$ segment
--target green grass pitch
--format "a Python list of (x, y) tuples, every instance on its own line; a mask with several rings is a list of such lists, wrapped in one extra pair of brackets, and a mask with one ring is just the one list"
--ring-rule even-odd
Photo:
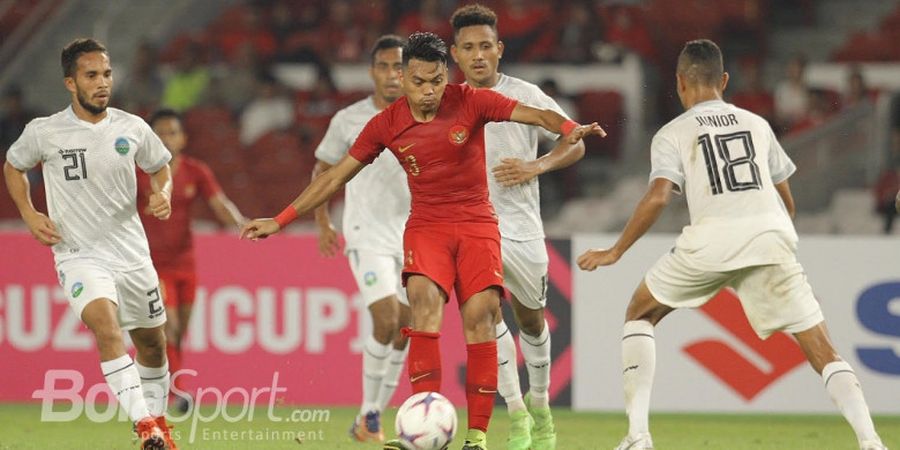
[[(857, 448), (853, 433), (840, 416), (718, 414), (652, 414), (651, 427), (657, 449), (665, 450), (807, 450), (852, 450)], [(220, 417), (206, 423), (198, 418), (193, 443), (188, 442), (192, 419), (175, 424), (181, 449), (332, 449), (379, 449), (377, 445), (350, 442), (346, 433), (356, 409), (332, 407), (303, 407), (295, 422), (284, 420), (278, 423), (268, 419), (266, 404), (256, 408), (252, 422), (245, 417), (232, 423)], [(40, 422), (40, 405), (0, 404), (0, 449), (88, 449), (97, 450), (138, 448), (131, 439), (130, 424), (118, 421), (92, 422), (83, 415), (74, 422)], [(563, 409), (554, 410), (559, 437), (557, 449), (562, 450), (613, 449), (628, 427), (623, 414), (577, 413)], [(892, 449), (900, 449), (900, 416), (877, 416), (874, 421), (886, 445)], [(492, 450), (504, 450), (508, 422), (505, 410), (496, 409), (487, 442)], [(279, 407), (274, 410), (275, 417), (289, 418), (294, 408)], [(394, 409), (385, 416), (386, 430), (392, 430)], [(464, 432), (460, 432), (450, 450), (461, 448)], [(232, 417), (240, 416), (239, 408), (229, 408)], [(459, 410), (461, 426), (465, 421), (465, 411)], [(303, 438), (301, 443), (293, 438), (299, 434)], [(313, 415), (313, 410), (320, 410), (318, 418)], [(201, 413), (212, 410), (203, 407)]]

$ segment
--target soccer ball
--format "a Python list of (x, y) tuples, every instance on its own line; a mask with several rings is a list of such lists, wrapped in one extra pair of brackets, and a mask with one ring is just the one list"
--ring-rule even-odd
[(457, 429), (457, 417), (455, 409), (451, 402), (439, 393), (433, 392), (421, 392), (410, 397), (400, 406), (396, 418), (395, 427), (398, 438), (411, 450), (440, 450), (452, 441)]

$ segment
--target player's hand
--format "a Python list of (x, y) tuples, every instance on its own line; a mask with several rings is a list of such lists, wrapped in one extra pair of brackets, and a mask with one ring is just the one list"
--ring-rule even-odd
[(334, 257), (340, 250), (340, 244), (336, 230), (330, 222), (326, 225), (320, 225), (319, 228), (318, 241), (319, 251), (322, 256), (329, 258)]
[(53, 223), (48, 216), (38, 211), (23, 218), (33, 236), (43, 245), (51, 246), (61, 242), (61, 236)]
[(502, 158), (500, 164), (496, 166), (492, 169), (492, 173), (496, 180), (501, 186), (508, 187), (526, 183), (540, 174), (538, 165), (535, 160), (527, 162), (517, 158)]
[(569, 144), (573, 145), (586, 136), (591, 135), (597, 135), (601, 137), (606, 137), (607, 135), (606, 131), (595, 122), (587, 125), (581, 125), (573, 129), (565, 138)]
[(240, 236), (241, 240), (245, 238), (252, 240), (264, 239), (269, 236), (277, 233), (280, 231), (280, 227), (274, 219), (270, 218), (264, 218), (262, 219), (254, 219), (246, 223), (242, 228)]
[(149, 200), (148, 209), (153, 216), (160, 220), (168, 220), (171, 214), (171, 206), (169, 194), (163, 190), (159, 192), (155, 192), (150, 195)]
[(621, 255), (613, 249), (592, 249), (587, 251), (577, 258), (577, 263), (580, 269), (587, 271), (592, 271), (601, 266), (608, 266), (614, 264), (620, 259)]

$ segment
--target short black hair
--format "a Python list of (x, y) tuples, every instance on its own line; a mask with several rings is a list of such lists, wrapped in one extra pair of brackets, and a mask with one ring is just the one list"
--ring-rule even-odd
[(678, 61), (678, 72), (685, 76), (692, 82), (709, 86), (715, 86), (720, 83), (724, 72), (723, 57), (720, 49), (713, 41), (706, 39), (700, 39), (687, 42), (680, 54)]
[(372, 63), (374, 64), (376, 55), (379, 51), (388, 49), (399, 48), (404, 48), (404, 42), (401, 37), (393, 34), (387, 34), (379, 37), (373, 45), (370, 52), (370, 58)]
[(92, 38), (78, 38), (71, 42), (63, 48), (61, 56), (61, 61), (64, 77), (73, 77), (77, 69), (77, 61), (80, 56), (87, 53), (98, 52), (107, 53), (106, 47), (98, 41)]
[(451, 17), (450, 23), (454, 31), (454, 36), (456, 36), (462, 28), (470, 26), (486, 25), (493, 29), (496, 35), (497, 31), (497, 16), (495, 12), (489, 8), (481, 4), (475, 3), (458, 8)]
[(175, 119), (181, 122), (181, 117), (179, 113), (173, 109), (168, 108), (164, 108), (155, 111), (149, 118), (147, 122), (152, 128), (159, 120), (168, 119)]
[(428, 32), (414, 32), (408, 39), (403, 48), (402, 62), (405, 67), (411, 59), (416, 59), (429, 62), (441, 62), (447, 66), (448, 60), (448, 54), (447, 47), (444, 41), (434, 33)]

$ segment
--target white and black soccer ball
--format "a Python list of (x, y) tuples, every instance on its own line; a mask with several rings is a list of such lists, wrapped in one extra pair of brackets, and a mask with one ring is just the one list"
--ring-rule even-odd
[(400, 406), (396, 418), (395, 427), (398, 438), (411, 450), (440, 450), (452, 441), (457, 429), (457, 415), (454, 407), (448, 399), (436, 392), (422, 392), (411, 396)]

